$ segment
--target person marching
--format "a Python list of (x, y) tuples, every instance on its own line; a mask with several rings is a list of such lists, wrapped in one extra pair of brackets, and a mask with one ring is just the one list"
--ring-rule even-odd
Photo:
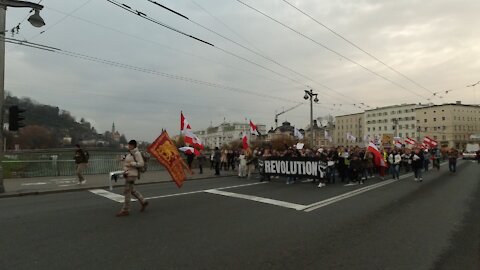
[(449, 168), (450, 172), (455, 173), (456, 171), (456, 165), (458, 156), (459, 154), (457, 149), (453, 148), (449, 150), (448, 154), (449, 164)]
[(125, 197), (124, 203), (121, 211), (116, 214), (117, 217), (125, 216), (129, 216), (131, 197), (132, 194), (138, 200), (141, 205), (140, 212), (144, 212), (145, 208), (148, 206), (149, 202), (145, 200), (141, 194), (137, 191), (135, 189), (134, 185), (136, 180), (139, 179), (139, 172), (138, 168), (144, 167), (144, 161), (140, 152), (137, 147), (137, 142), (134, 140), (130, 140), (128, 143), (128, 148), (129, 152), (126, 156), (124, 160), (123, 166), (125, 182), (125, 187), (123, 193)]
[(79, 144), (76, 144), (76, 149), (74, 157), (75, 162), (76, 166), (76, 174), (78, 178), (79, 184), (85, 184), (86, 180), (84, 176), (83, 177), (83, 172), (86, 168), (88, 166), (88, 162), (89, 156), (88, 152), (82, 149)]

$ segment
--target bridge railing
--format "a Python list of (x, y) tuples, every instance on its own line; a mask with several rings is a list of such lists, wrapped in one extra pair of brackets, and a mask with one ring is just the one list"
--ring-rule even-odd
[[(3, 166), (4, 178), (20, 178), (37, 177), (60, 176), (71, 176), (75, 175), (76, 166), (74, 160), (5, 160), (2, 164)], [(90, 159), (84, 174), (88, 175), (91, 174), (107, 174), (112, 171), (122, 170), (122, 161), (118, 159)], [(148, 167), (148, 171), (160, 171), (165, 169), (155, 160), (150, 160)]]

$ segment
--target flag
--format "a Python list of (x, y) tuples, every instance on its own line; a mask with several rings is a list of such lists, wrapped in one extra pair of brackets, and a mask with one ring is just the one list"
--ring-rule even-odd
[(349, 132), (346, 134), (346, 138), (348, 142), (349, 141), (356, 142), (356, 137), (354, 136)]
[(167, 170), (171, 176), (173, 180), (179, 188), (182, 186), (186, 178), (185, 169), (191, 173), (187, 166), (180, 155), (175, 145), (170, 138), (167, 132), (163, 131), (161, 135), (148, 147), (148, 152), (160, 162)]
[(427, 136), (426, 136), (423, 141), (423, 142), (429, 146), (429, 147), (434, 148), (438, 145), (438, 142), (435, 140)]
[(333, 140), (333, 139), (331, 135), (329, 134), (327, 130), (326, 131), (325, 129), (324, 134), (325, 139), (329, 140), (331, 143)]
[(368, 146), (367, 151), (371, 152), (374, 156), (374, 162), (376, 166), (380, 166), (387, 167), (383, 158), (383, 156), (380, 152), (376, 145), (372, 142), (370, 142)]
[(250, 130), (251, 134), (258, 136), (260, 136), (261, 135), (259, 131), (258, 132), (258, 127), (250, 120), (249, 124), (250, 126)]
[(200, 152), (196, 149), (192, 147), (190, 147), (184, 146), (186, 147), (180, 147), (179, 150), (189, 155), (194, 154), (195, 156), (199, 156), (200, 154)]
[(201, 150), (204, 149), (204, 146), (200, 139), (200, 138), (193, 133), (190, 125), (186, 119), (183, 114), (183, 112), (181, 112), (181, 125), (180, 123), (181, 132), (184, 137), (184, 141), (185, 143), (194, 147)]
[(409, 137), (408, 136), (405, 140), (406, 145), (407, 144), (414, 145), (416, 144), (416, 140), (413, 139)]
[(423, 142), (422, 143), (420, 147), (422, 149), (428, 149), (429, 147), (429, 145), (427, 143)]
[(248, 142), (248, 139), (246, 135), (247, 134), (243, 134), (242, 139), (242, 147), (245, 151), (246, 150), (249, 148)]
[(402, 144), (400, 140), (399, 139), (395, 139), (394, 142), (395, 147), (400, 148), (402, 148)]
[(300, 140), (304, 138), (303, 134), (296, 128), (294, 128), (294, 133), (293, 135)]

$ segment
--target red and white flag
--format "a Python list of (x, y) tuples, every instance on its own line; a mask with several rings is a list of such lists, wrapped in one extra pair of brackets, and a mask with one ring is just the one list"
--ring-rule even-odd
[(387, 167), (385, 162), (383, 156), (377, 147), (373, 142), (369, 142), (369, 144), (367, 150), (367, 151), (371, 152), (374, 156), (374, 162), (376, 166), (380, 166)]
[(184, 141), (185, 143), (194, 147), (201, 150), (205, 148), (202, 142), (193, 132), (190, 125), (186, 119), (183, 114), (183, 112), (181, 112), (181, 124), (180, 122), (181, 133), (184, 137)]
[(405, 140), (406, 145), (407, 144), (414, 145), (416, 144), (416, 140), (413, 139), (409, 137), (408, 136)]
[(434, 148), (438, 145), (438, 142), (435, 140), (427, 136), (426, 136), (423, 141), (423, 143), (427, 144), (429, 147)]
[(259, 131), (258, 132), (258, 127), (250, 120), (249, 124), (250, 126), (250, 131), (252, 135), (260, 136), (261, 135)]
[(400, 140), (399, 139), (395, 139), (394, 141), (395, 145), (395, 147), (399, 148), (403, 148), (401, 147), (403, 146)]
[(246, 150), (249, 148), (248, 142), (248, 139), (246, 135), (247, 134), (243, 134), (242, 139), (242, 147), (245, 151)]
[(200, 152), (196, 149), (192, 147), (188, 147), (186, 145), (185, 147), (181, 147), (178, 149), (186, 154), (195, 154), (195, 156), (199, 156), (200, 154)]

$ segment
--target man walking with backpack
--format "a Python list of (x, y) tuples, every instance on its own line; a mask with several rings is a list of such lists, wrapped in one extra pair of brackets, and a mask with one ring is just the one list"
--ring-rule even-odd
[(148, 206), (149, 202), (145, 200), (139, 192), (135, 190), (134, 184), (137, 179), (139, 179), (140, 173), (144, 167), (145, 163), (141, 153), (140, 152), (137, 147), (137, 142), (134, 140), (130, 140), (128, 144), (128, 148), (129, 152), (125, 157), (123, 166), (125, 182), (124, 194), (125, 198), (123, 206), (120, 212), (115, 215), (118, 217), (125, 216), (129, 216), (131, 197), (132, 194), (138, 200), (141, 205), (140, 212), (144, 212), (145, 208)]
[(76, 149), (74, 157), (75, 162), (76, 166), (76, 174), (78, 178), (79, 184), (85, 184), (86, 180), (84, 176), (83, 177), (83, 172), (86, 168), (88, 164), (89, 155), (88, 152), (82, 149), (79, 144), (76, 144)]

